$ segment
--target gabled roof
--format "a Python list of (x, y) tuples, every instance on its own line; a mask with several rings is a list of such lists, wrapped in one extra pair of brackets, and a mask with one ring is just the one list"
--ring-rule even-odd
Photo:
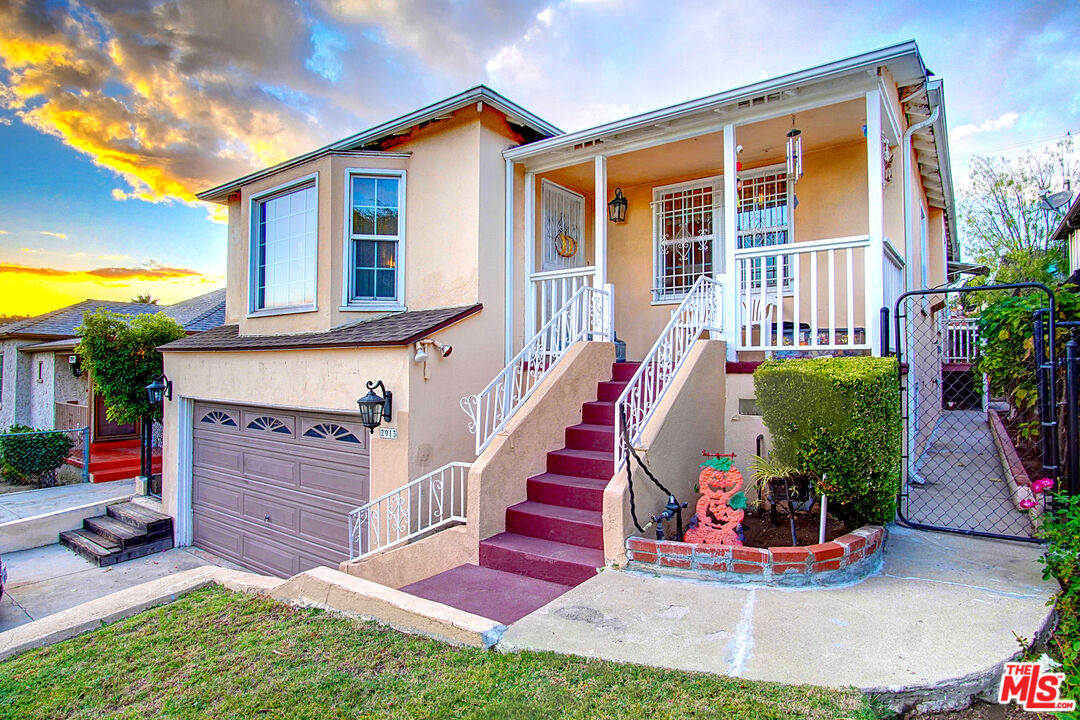
[(75, 328), (82, 324), (84, 312), (103, 309), (116, 313), (131, 315), (155, 314), (161, 312), (174, 319), (190, 332), (196, 332), (218, 326), (224, 322), (225, 290), (221, 289), (172, 305), (165, 305), (103, 300), (87, 300), (40, 315), (0, 326), (0, 338), (22, 337), (49, 340), (75, 337)]
[(357, 151), (374, 142), (409, 129), (422, 123), (438, 119), (461, 108), (480, 102), (490, 105), (506, 115), (510, 122), (529, 129), (543, 137), (562, 134), (561, 130), (484, 85), (478, 85), (463, 92), (350, 136), (331, 144), (196, 194), (197, 199), (213, 202), (222, 202), (241, 187), (287, 167), (301, 163), (329, 153)]
[(301, 333), (274, 335), (239, 335), (237, 325), (226, 325), (171, 342), (158, 348), (163, 351), (224, 351), (349, 348), (408, 345), (480, 311), (482, 304), (475, 305), (391, 313), (368, 320), (363, 320), (340, 326), (324, 332)]

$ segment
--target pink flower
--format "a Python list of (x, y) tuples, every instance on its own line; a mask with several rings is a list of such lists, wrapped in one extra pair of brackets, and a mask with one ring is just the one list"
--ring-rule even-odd
[(1019, 505), (1020, 509), (1029, 510), (1035, 508), (1038, 504), (1032, 499), (1026, 499), (1028, 498), (1020, 500)]
[(1050, 489), (1054, 486), (1054, 481), (1050, 478), (1044, 477), (1032, 482), (1031, 487), (1032, 492), (1038, 494)]

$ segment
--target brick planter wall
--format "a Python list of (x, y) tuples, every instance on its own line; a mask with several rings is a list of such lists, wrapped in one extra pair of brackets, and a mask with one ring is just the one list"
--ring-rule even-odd
[(828, 585), (847, 583), (865, 577), (879, 566), (886, 533), (882, 526), (865, 526), (829, 542), (808, 546), (778, 546), (765, 549), (740, 546), (696, 544), (653, 540), (637, 537), (627, 538), (628, 569), (647, 571), (709, 581), (787, 586)]

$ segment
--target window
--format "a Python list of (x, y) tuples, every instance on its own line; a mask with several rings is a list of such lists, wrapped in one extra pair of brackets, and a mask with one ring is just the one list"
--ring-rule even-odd
[[(789, 244), (794, 241), (791, 219), (792, 209), (792, 189), (786, 173), (781, 169), (771, 169), (763, 172), (741, 174), (739, 178), (741, 182), (736, 220), (737, 232), (737, 248), (741, 249)], [(763, 262), (767, 287), (776, 287), (776, 256), (750, 259), (750, 275), (754, 287), (760, 287)], [(793, 275), (792, 263), (784, 263), (783, 281), (785, 289), (789, 288)]]
[(584, 230), (584, 196), (545, 180), (542, 184), (541, 206), (542, 210), (542, 244), (541, 271), (549, 271), (585, 267)]
[(347, 303), (351, 305), (400, 306), (402, 302), (402, 242), (404, 234), (404, 173), (384, 174), (372, 174), (349, 172), (348, 179), (350, 204), (348, 214), (348, 292)]
[(653, 290), (653, 302), (664, 302), (681, 299), (701, 275), (712, 275), (715, 246), (722, 238), (722, 214), (718, 212), (721, 194), (718, 178), (712, 178), (667, 187), (655, 188), (653, 194), (654, 285)]
[(303, 185), (268, 193), (253, 199), (253, 246), (252, 311), (260, 311), (286, 309), (309, 309), (315, 305), (315, 279), (317, 236), (317, 185), (313, 180)]

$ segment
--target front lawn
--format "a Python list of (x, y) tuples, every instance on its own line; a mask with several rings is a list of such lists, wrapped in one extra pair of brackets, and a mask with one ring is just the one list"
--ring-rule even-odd
[(192, 593), (175, 602), (49, 648), (29, 652), (0, 664), (0, 718), (306, 718), (502, 718), (518, 720), (553, 718), (726, 718), (874, 718), (858, 692), (788, 686), (566, 657), (548, 653), (501, 654), (497, 652), (458, 648), (315, 610), (298, 610), (276, 602), (212, 588)]

